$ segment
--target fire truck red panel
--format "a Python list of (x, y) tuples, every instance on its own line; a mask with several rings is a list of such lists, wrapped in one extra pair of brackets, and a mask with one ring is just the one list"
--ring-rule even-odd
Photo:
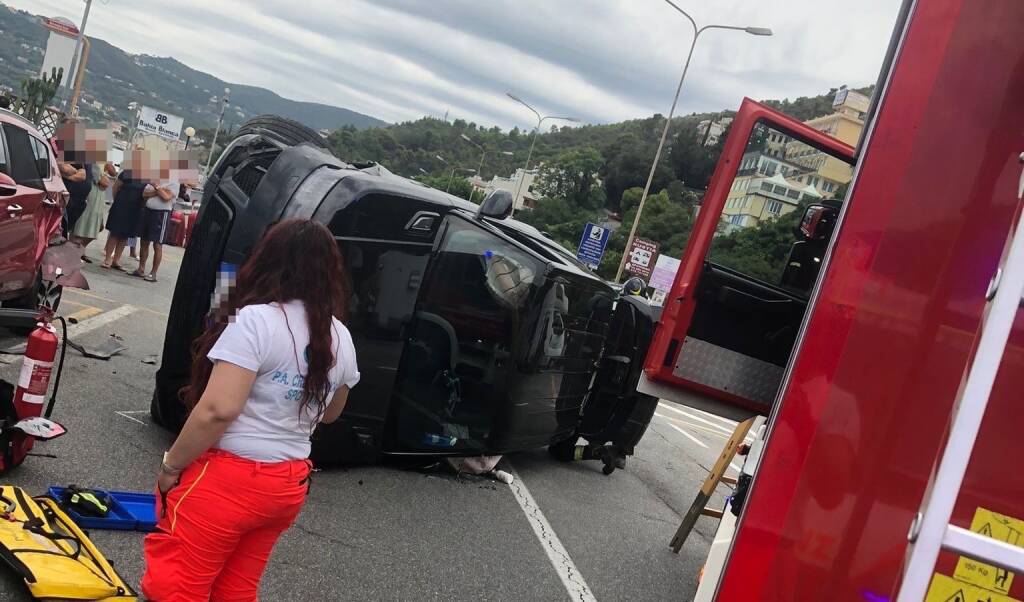
[[(909, 525), (920, 504), (980, 321), (986, 287), (998, 261), (1015, 214), (1024, 139), (1024, 3), (1019, 0), (934, 0), (916, 2), (852, 190), (849, 207), (789, 380), (719, 588), (719, 600), (886, 600), (893, 594), (901, 571)], [(1024, 468), (1015, 444), (1024, 436), (1020, 414), (1024, 388), (1024, 318), (1018, 318), (953, 522), (969, 528), (978, 507), (1024, 520)], [(1019, 576), (1008, 595), (1024, 600), (1024, 576)], [(957, 559), (945, 556), (937, 570), (952, 576)]]

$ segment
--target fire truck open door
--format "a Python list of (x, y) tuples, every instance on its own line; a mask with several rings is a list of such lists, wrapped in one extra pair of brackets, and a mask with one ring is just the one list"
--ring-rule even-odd
[[(852, 177), (853, 147), (753, 100), (745, 98), (733, 121), (719, 161), (710, 182), (646, 358), (639, 391), (737, 420), (770, 412), (791, 355), (824, 254), (830, 242), (846, 182)], [(773, 249), (757, 238), (757, 232), (774, 228), (776, 240), (781, 227), (793, 236), (793, 246), (775, 243)]]

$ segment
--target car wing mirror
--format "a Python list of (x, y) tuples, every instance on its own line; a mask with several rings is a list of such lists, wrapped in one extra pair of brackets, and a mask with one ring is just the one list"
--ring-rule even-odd
[(510, 216), (513, 208), (513, 194), (507, 190), (495, 189), (485, 197), (481, 203), (477, 213), (477, 218), (486, 217), (499, 220), (505, 219)]

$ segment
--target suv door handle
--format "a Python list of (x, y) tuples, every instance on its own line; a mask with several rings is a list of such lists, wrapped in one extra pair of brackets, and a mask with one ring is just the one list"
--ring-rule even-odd
[(23, 212), (23, 207), (17, 204), (11, 204), (7, 206), (7, 212), (14, 214)]

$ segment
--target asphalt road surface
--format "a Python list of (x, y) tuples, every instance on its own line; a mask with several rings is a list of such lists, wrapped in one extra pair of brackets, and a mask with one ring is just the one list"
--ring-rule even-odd
[[(557, 464), (542, 449), (508, 456), (503, 462), (518, 478), (513, 486), (490, 480), (430, 475), (389, 465), (318, 473), (298, 522), (278, 543), (262, 582), (262, 600), (326, 600), (349, 599), (394, 600), (685, 600), (691, 598), (717, 522), (704, 517), (680, 554), (673, 554), (667, 544), (733, 427), (732, 423), (704, 413), (663, 403), (627, 468), (605, 477), (598, 462)], [(182, 250), (168, 247), (157, 284), (99, 268), (97, 262), (83, 269), (91, 285), (90, 291), (66, 290), (60, 313), (77, 318), (70, 338), (78, 343), (99, 344), (112, 334), (121, 338), (128, 349), (107, 361), (86, 358), (69, 349), (54, 418), (70, 429), (67, 436), (37, 445), (34, 451), (56, 457), (34, 456), (0, 482), (25, 487), (31, 494), (42, 494), (48, 486), (69, 484), (125, 491), (151, 491), (162, 451), (167, 450), (173, 436), (151, 423), (148, 412), (157, 360), (162, 346), (167, 314)], [(92, 539), (133, 586), (143, 573), (142, 533), (93, 530)], [(30, 599), (22, 583), (0, 566), (0, 601)], [(21, 357), (0, 354), (0, 378), (16, 382)], [(21, 340), (0, 328), (0, 350)], [(728, 488), (722, 485), (712, 504), (720, 507)], [(88, 252), (98, 258), (101, 239)]]

